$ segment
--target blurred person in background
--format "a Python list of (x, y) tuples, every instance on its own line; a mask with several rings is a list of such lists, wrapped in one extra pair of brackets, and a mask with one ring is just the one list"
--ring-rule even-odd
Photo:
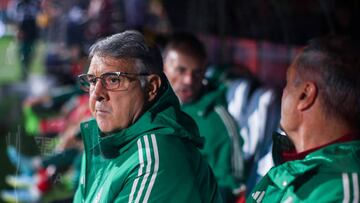
[(39, 35), (39, 29), (37, 25), (36, 20), (37, 16), (40, 11), (40, 0), (16, 0), (9, 5), (9, 16), (17, 25), (17, 37), (19, 45), (19, 54), (21, 65), (21, 77), (24, 81), (27, 77), (31, 64), (36, 41)]
[(233, 202), (235, 197), (239, 194), (243, 176), (243, 159), (241, 149), (242, 140), (238, 132), (237, 125), (227, 110), (227, 106), (225, 96), (225, 86), (214, 87), (210, 84), (204, 85), (204, 77), (206, 70), (206, 52), (204, 46), (194, 35), (187, 33), (176, 33), (169, 41), (164, 51), (164, 71), (170, 83), (181, 103), (181, 108), (193, 118), (198, 126), (200, 131), (200, 135), (205, 138), (205, 144), (201, 152), (209, 163), (214, 173), (221, 190), (222, 196), (225, 202)]

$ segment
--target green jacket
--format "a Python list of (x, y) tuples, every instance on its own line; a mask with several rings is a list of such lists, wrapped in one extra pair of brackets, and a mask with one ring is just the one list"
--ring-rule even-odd
[(81, 125), (85, 149), (79, 186), (75, 195), (74, 202), (107, 202), (111, 203), (118, 202), (177, 202), (181, 203), (212, 202), (222, 202), (215, 179), (208, 165), (201, 155), (197, 147), (202, 145), (202, 140), (198, 133), (197, 127), (192, 119), (180, 110), (179, 101), (167, 83), (164, 91), (155, 103), (131, 126), (118, 132), (101, 138), (95, 119)]
[(359, 196), (360, 150), (360, 141), (353, 141), (344, 143), (332, 144), (307, 155), (304, 160), (296, 160), (287, 162), (271, 169), (267, 174), (257, 185), (249, 196), (246, 202), (288, 202), (310, 202), (359, 202)]
[(212, 91), (206, 91), (206, 89), (199, 99), (191, 103), (183, 104), (182, 106), (182, 110), (190, 115), (195, 121), (199, 128), (200, 135), (205, 138), (205, 142), (204, 147), (201, 151), (213, 170), (216, 178), (220, 187), (224, 188), (228, 188), (235, 191), (239, 188), (243, 173), (243, 157), (241, 151), (242, 140), (239, 133), (236, 123), (226, 109), (226, 102), (224, 93), (225, 91), (224, 87), (221, 87)]

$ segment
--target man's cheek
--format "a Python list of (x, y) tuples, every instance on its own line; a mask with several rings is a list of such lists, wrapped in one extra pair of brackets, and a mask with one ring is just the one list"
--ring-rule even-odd
[(95, 105), (90, 99), (89, 102), (89, 108), (92, 115), (93, 116), (95, 116)]

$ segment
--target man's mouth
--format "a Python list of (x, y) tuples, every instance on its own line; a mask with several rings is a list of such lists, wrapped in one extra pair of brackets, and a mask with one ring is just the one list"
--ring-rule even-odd
[(102, 110), (96, 110), (96, 116), (100, 116), (100, 117), (109, 115), (110, 112)]
[(98, 106), (94, 109), (96, 110), (96, 114), (98, 115), (102, 115), (110, 113), (111, 112), (107, 109), (103, 107), (99, 106)]
[(183, 94), (185, 96), (192, 96), (193, 94), (193, 90), (189, 88), (185, 88), (187, 89), (182, 89), (180, 90), (181, 94)]
[(109, 113), (109, 111), (98, 109), (97, 108), (96, 112), (103, 113)]

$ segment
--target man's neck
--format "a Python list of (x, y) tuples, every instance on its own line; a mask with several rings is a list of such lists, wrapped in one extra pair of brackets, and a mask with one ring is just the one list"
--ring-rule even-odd
[(303, 159), (309, 154), (313, 152), (323, 148), (329, 145), (339, 143), (347, 142), (351, 141), (358, 140), (360, 139), (358, 133), (349, 133), (331, 142), (324, 145), (321, 145), (311, 149), (300, 152), (296, 152), (294, 148), (294, 150), (283, 151), (281, 155), (284, 162)]
[(298, 129), (298, 135), (294, 137), (294, 142), (296, 150), (298, 153), (316, 148), (320, 146), (323, 146), (336, 140), (343, 136), (353, 132), (347, 126), (339, 122), (329, 119), (325, 122), (310, 122), (305, 124), (309, 127), (303, 127)]

